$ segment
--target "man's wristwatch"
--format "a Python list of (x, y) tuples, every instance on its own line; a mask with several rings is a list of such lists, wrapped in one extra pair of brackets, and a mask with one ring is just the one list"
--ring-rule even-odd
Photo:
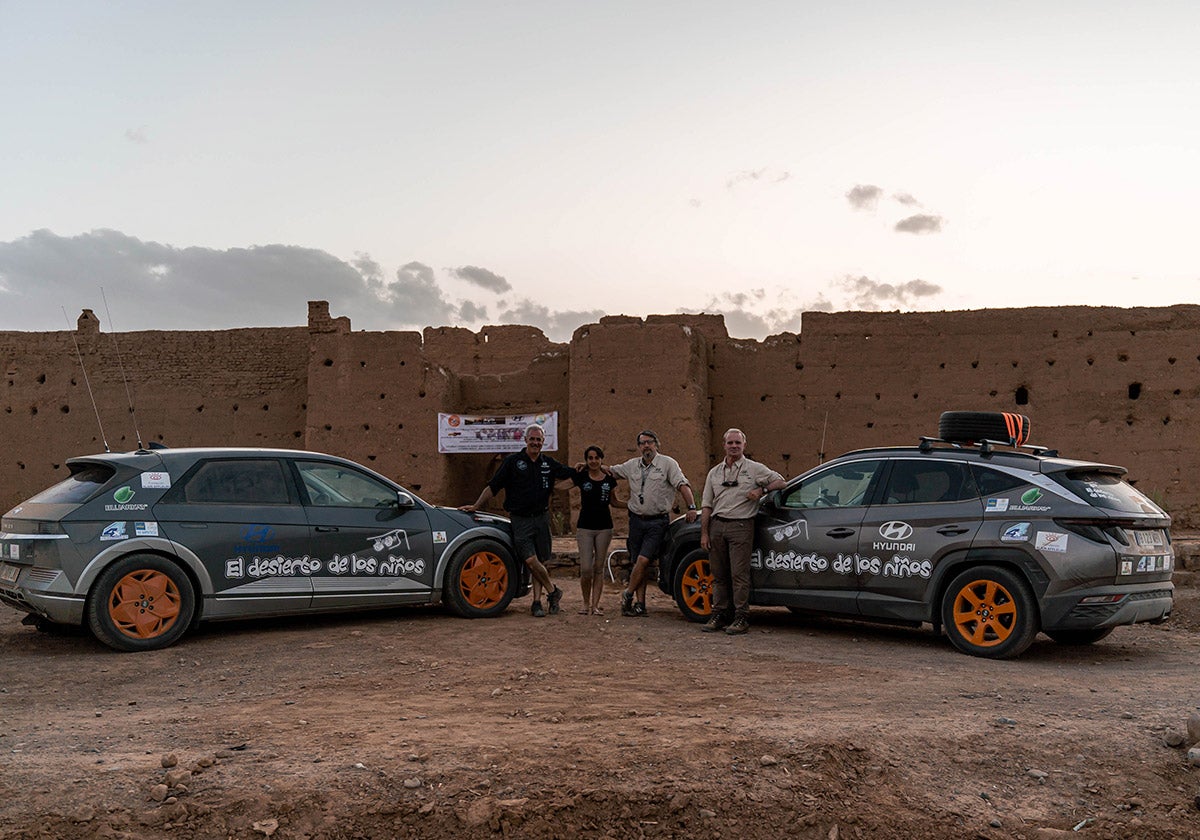
[(690, 505), (686, 508), (690, 511), (694, 511), (697, 510), (697, 506), (694, 504)]

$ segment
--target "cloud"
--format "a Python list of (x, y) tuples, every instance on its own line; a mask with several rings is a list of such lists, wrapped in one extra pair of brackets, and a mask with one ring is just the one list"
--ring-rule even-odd
[(881, 187), (873, 185), (860, 185), (853, 186), (846, 194), (847, 199), (854, 210), (874, 210), (877, 206), (883, 191)]
[(903, 205), (921, 207), (921, 203), (914, 197), (910, 194), (905, 192), (898, 192), (893, 194), (892, 198), (897, 202)]
[(148, 137), (145, 126), (138, 126), (140, 127), (127, 129), (124, 133), (125, 139), (131, 142), (139, 144), (144, 144), (148, 142)]
[(463, 267), (447, 269), (455, 276), (498, 294), (512, 290), (512, 286), (505, 278), (484, 268), (473, 266), (463, 266)]
[(894, 229), (898, 232), (920, 234), (941, 232), (944, 220), (940, 216), (928, 214), (917, 214), (898, 221)]
[(726, 183), (726, 188), (731, 189), (740, 184), (749, 182), (770, 183), (778, 183), (788, 180), (791, 176), (790, 172), (772, 169), (767, 166), (756, 170), (744, 170), (730, 177)]
[(769, 335), (785, 332), (799, 333), (802, 312), (830, 308), (830, 304), (820, 296), (815, 300), (800, 306), (777, 305), (779, 301), (785, 301), (789, 298), (784, 292), (773, 298), (763, 288), (753, 288), (745, 291), (726, 292), (710, 297), (702, 308), (681, 308), (676, 311), (685, 314), (718, 314), (724, 317), (727, 330), (732, 337), (762, 339)]
[(461, 304), (459, 316), (461, 320), (469, 322), (484, 322), (488, 317), (488, 311), (486, 307), (475, 303), (471, 301), (465, 301)]
[(528, 299), (520, 299), (500, 313), (499, 319), (501, 323), (539, 326), (551, 341), (562, 342), (569, 341), (575, 329), (585, 324), (598, 322), (607, 313), (601, 310), (553, 311)]
[(899, 284), (892, 284), (875, 281), (865, 276), (854, 277), (846, 276), (838, 284), (850, 294), (850, 303), (857, 308), (867, 310), (877, 310), (887, 308), (898, 308), (910, 306), (915, 299), (935, 296), (943, 291), (942, 287), (921, 279), (917, 279)]

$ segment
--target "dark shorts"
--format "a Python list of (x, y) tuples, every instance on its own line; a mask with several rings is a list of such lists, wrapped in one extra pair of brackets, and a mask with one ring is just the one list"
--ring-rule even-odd
[(644, 556), (653, 561), (657, 558), (662, 548), (669, 522), (669, 517), (665, 515), (658, 517), (642, 517), (635, 514), (629, 514), (629, 533), (627, 545), (630, 561), (636, 563), (638, 556)]
[(549, 512), (544, 512), (534, 516), (523, 516), (512, 514), (510, 516), (517, 559), (523, 562), (534, 555), (544, 564), (549, 562), (551, 557), (551, 534)]

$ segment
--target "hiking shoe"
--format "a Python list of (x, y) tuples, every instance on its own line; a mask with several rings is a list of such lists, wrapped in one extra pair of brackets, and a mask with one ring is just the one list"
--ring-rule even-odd
[(633, 605), (633, 593), (625, 591), (622, 595), (621, 606), (621, 616), (636, 616)]
[(713, 613), (707, 623), (701, 627), (701, 631), (708, 633), (717, 632), (727, 627), (730, 623), (728, 617), (722, 613)]
[(633, 615), (639, 617), (646, 617), (648, 613), (644, 602), (636, 602), (633, 607)]
[(562, 597), (563, 591), (560, 587), (556, 586), (555, 590), (547, 596), (549, 614), (554, 615), (559, 613), (559, 603)]
[(542, 602), (539, 600), (534, 600), (531, 606), (531, 615), (534, 617), (545, 617), (546, 614), (543, 608)]
[(735, 618), (733, 622), (723, 630), (727, 635), (738, 635), (747, 633), (749, 629), (748, 619), (740, 616)]

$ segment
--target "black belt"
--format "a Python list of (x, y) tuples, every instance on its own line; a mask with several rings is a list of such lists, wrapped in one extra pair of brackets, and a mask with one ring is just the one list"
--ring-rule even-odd
[(747, 522), (752, 521), (753, 517), (743, 518), (732, 518), (714, 515), (712, 519), (723, 522), (730, 523)]
[(630, 516), (642, 519), (657, 519), (668, 518), (669, 514), (665, 513), (645, 515), (630, 512)]

